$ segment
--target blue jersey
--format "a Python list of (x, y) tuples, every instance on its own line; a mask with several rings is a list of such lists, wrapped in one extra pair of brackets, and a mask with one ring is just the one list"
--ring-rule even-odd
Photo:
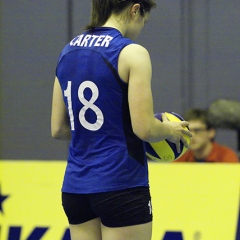
[(62, 191), (72, 193), (89, 193), (104, 192), (129, 188), (140, 186), (148, 186), (148, 170), (143, 141), (138, 138), (133, 132), (131, 122), (128, 103), (128, 84), (121, 80), (118, 74), (118, 58), (121, 51), (125, 46), (134, 43), (130, 39), (124, 38), (119, 31), (113, 28), (109, 28), (101, 27), (84, 33), (74, 38), (63, 50), (60, 56), (56, 71), (56, 75), (60, 83), (64, 99), (69, 115), (69, 121), (71, 129), (72, 138), (69, 148), (68, 160), (63, 183)]

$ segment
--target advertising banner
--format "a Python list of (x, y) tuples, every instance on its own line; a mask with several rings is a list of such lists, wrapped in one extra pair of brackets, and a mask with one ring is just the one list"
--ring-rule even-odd
[(152, 195), (153, 215), (154, 219), (153, 224), (153, 240), (240, 240), (236, 238), (237, 225), (239, 216), (238, 217), (240, 185), (240, 165), (236, 164), (202, 164), (195, 163), (181, 164), (160, 164), (154, 163), (149, 166)]
[[(149, 162), (149, 170), (153, 212), (153, 240), (240, 240), (239, 235), (239, 204), (240, 182), (240, 164), (199, 164), (195, 163), (187, 164), (164, 164)], [(61, 186), (66, 164), (66, 161), (6, 161), (0, 160), (0, 240), (70, 240), (69, 234), (68, 223), (61, 205)]]

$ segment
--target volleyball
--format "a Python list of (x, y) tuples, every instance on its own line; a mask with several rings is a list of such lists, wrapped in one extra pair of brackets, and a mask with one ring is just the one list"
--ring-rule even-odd
[[(146, 150), (146, 154), (149, 159), (159, 162), (170, 162), (174, 161), (185, 153), (187, 149), (184, 145), (182, 141), (180, 141), (180, 152), (177, 152), (177, 149), (175, 143), (173, 143), (167, 140), (163, 140), (161, 141), (152, 143), (146, 142), (145, 144)], [(179, 115), (173, 112), (164, 112), (170, 122), (177, 122), (184, 121), (184, 119)], [(156, 113), (154, 117), (158, 119), (162, 122), (162, 114), (160, 113)], [(189, 144), (190, 139), (191, 138), (187, 136), (183, 137), (186, 139)]]

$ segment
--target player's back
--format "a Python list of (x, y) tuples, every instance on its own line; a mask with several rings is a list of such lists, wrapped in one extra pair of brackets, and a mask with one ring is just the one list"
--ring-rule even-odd
[[(120, 188), (126, 188), (127, 181), (126, 176), (129, 178), (135, 176), (130, 172), (142, 167), (141, 171), (136, 172), (136, 182), (132, 185), (146, 184), (146, 179), (143, 177), (146, 173), (146, 167), (142, 168), (145, 163), (145, 155), (142, 141), (135, 136), (132, 130), (128, 104), (128, 85), (120, 79), (117, 71), (118, 57), (121, 50), (133, 41), (123, 38), (119, 31), (109, 28), (98, 28), (91, 32), (87, 32), (73, 39), (64, 49), (59, 59), (59, 63), (57, 67), (57, 75), (63, 92), (64, 100), (69, 112), (72, 139), (69, 150), (67, 173), (66, 179), (73, 177), (77, 180), (79, 178), (72, 173), (77, 171), (82, 177), (81, 181), (82, 187), (69, 186), (72, 181), (66, 180), (64, 186), (67, 190), (75, 192), (94, 192), (100, 189), (106, 190), (107, 184), (112, 184), (108, 187), (112, 190), (117, 190)], [(98, 185), (96, 188), (92, 187), (92, 183), (97, 181), (103, 183), (102, 187)], [(117, 177), (119, 181), (113, 182), (112, 176)], [(139, 182), (138, 177), (139, 173), (143, 179)], [(126, 165), (131, 164), (131, 167)]]

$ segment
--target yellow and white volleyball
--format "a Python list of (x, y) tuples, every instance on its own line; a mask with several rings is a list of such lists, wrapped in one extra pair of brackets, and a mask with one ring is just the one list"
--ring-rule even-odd
[[(167, 140), (163, 140), (161, 141), (152, 143), (146, 142), (145, 141), (146, 153), (147, 157), (152, 160), (159, 162), (170, 162), (174, 161), (184, 154), (185, 153), (187, 149), (184, 145), (182, 141), (180, 141), (180, 152), (177, 152), (176, 144), (171, 142)], [(177, 122), (184, 121), (184, 119), (179, 115), (173, 112), (164, 112), (170, 122)], [(158, 119), (162, 122), (162, 113), (156, 113), (154, 117)], [(185, 135), (184, 137), (187, 141), (189, 143), (191, 138)]]

